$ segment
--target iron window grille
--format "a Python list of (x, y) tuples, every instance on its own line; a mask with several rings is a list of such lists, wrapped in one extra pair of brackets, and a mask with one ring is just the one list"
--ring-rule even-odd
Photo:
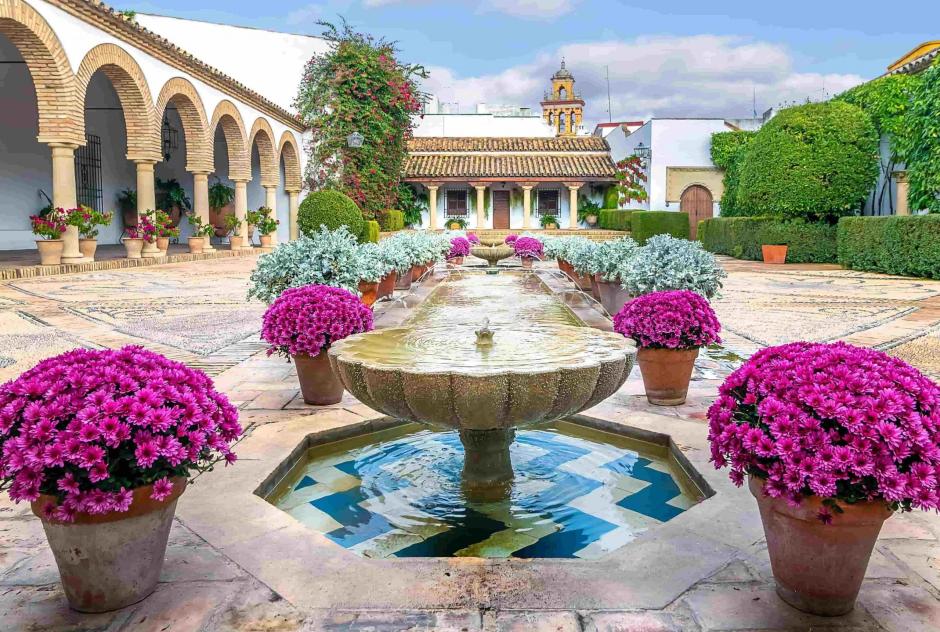
[(467, 190), (448, 190), (446, 198), (446, 217), (465, 217), (468, 215)]
[(76, 197), (79, 205), (89, 207), (99, 211), (103, 210), (102, 168), (101, 153), (101, 138), (96, 135), (86, 134), (86, 144), (82, 147), (77, 148), (74, 155), (76, 179)]
[(556, 190), (538, 190), (537, 216), (548, 215), (557, 217), (559, 209), (559, 192)]

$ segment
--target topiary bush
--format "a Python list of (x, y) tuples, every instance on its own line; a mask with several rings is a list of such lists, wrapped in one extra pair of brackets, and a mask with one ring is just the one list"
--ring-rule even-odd
[(645, 244), (648, 239), (656, 235), (667, 234), (674, 237), (688, 239), (689, 235), (689, 219), (686, 213), (667, 211), (633, 211), (630, 221), (633, 237), (640, 245)]
[(365, 239), (360, 241), (364, 243), (378, 243), (380, 236), (381, 229), (379, 223), (373, 220), (371, 220), (366, 222)]
[(359, 208), (353, 200), (343, 193), (339, 191), (327, 189), (310, 193), (301, 203), (298, 210), (298, 227), (302, 234), (310, 236), (318, 232), (321, 225), (325, 225), (329, 230), (335, 230), (345, 225), (350, 233), (359, 237), (365, 235), (365, 221)]
[(722, 217), (703, 220), (699, 226), (698, 238), (705, 250), (717, 254), (729, 255), (736, 258), (757, 261), (762, 260), (762, 244), (784, 244), (788, 246), (787, 261), (791, 263), (833, 263), (837, 261), (836, 225), (803, 222), (798, 220), (786, 221), (768, 217)]
[(398, 231), (404, 229), (404, 215), (403, 211), (390, 209), (385, 212), (384, 218), (384, 225), (383, 227), (385, 231), (390, 232)]
[(599, 214), (598, 226), (602, 229), (624, 231), (631, 231), (631, 216), (634, 211), (630, 210), (608, 209), (602, 209)]
[(844, 102), (809, 103), (783, 110), (760, 129), (749, 142), (741, 170), (734, 205), (752, 216), (773, 216), (817, 221), (849, 215), (861, 207), (878, 177), (878, 152), (879, 138), (870, 116), (858, 107)]
[(848, 217), (840, 219), (837, 229), (838, 261), (844, 267), (859, 270), (940, 279), (940, 215), (924, 215), (920, 216)]

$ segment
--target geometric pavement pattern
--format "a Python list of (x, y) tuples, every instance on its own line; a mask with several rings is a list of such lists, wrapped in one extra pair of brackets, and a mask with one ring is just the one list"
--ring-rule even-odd
[(603, 441), (604, 433), (581, 436), (566, 433), (571, 424), (563, 424), (518, 431), (511, 449), (515, 478), (510, 496), (502, 501), (473, 501), (462, 493), (459, 480), (464, 452), (456, 432), (441, 432), (415, 427), (406, 435), (384, 440), (362, 436), (354, 448), (344, 441), (332, 453), (321, 453), (312, 458), (277, 505), (337, 544), (368, 557), (440, 557), (455, 556), (594, 559), (622, 547), (644, 531), (678, 515), (697, 501), (679, 488), (666, 461), (623, 447), (624, 438), (616, 437), (620, 447)]

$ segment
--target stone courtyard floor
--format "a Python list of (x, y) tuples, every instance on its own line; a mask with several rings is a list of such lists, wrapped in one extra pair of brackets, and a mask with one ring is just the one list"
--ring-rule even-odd
[[(740, 360), (762, 346), (796, 340), (841, 340), (882, 349), (911, 362), (935, 379), (940, 378), (940, 282), (844, 271), (832, 266), (776, 266), (722, 259), (730, 277), (715, 305), (725, 329), (724, 349), (702, 354), (686, 405), (667, 409), (647, 405), (637, 370), (618, 394), (586, 413), (599, 426), (625, 425), (669, 435), (717, 494), (677, 518), (644, 534), (607, 558), (595, 561), (424, 559), (393, 562), (363, 559), (336, 546), (265, 502), (254, 493), (299, 443), (312, 436), (327, 440), (381, 424), (379, 415), (348, 396), (338, 405), (319, 409), (302, 403), (291, 364), (265, 355), (257, 334), (263, 307), (244, 298), (254, 258), (231, 258), (11, 281), (0, 284), (0, 381), (12, 378), (41, 359), (78, 346), (107, 347), (137, 343), (211, 373), (222, 391), (240, 406), (246, 433), (237, 450), (240, 463), (200, 477), (180, 501), (158, 591), (141, 603), (115, 613), (83, 616), (68, 610), (40, 524), (27, 508), (0, 499), (0, 630), (188, 631), (193, 630), (494, 630), (609, 631), (698, 630), (940, 630), (940, 517), (921, 513), (893, 516), (882, 531), (855, 612), (841, 618), (817, 618), (795, 611), (776, 597), (754, 499), (709, 467), (704, 414), (722, 379)], [(377, 326), (396, 324), (409, 312), (401, 303), (377, 308)], [(432, 279), (405, 303), (412, 305), (434, 284)], [(598, 316), (590, 324), (605, 326)]]

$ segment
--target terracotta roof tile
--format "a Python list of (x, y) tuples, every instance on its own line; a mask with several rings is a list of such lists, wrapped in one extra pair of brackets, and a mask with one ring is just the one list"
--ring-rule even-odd
[(407, 149), (411, 152), (445, 151), (450, 152), (513, 152), (544, 151), (565, 152), (610, 151), (606, 139), (594, 136), (579, 136), (575, 137), (422, 137), (409, 139)]
[(483, 155), (470, 153), (463, 155), (412, 155), (405, 160), (404, 175), (405, 179), (458, 177), (467, 179), (495, 177), (517, 178), (532, 177), (587, 178), (612, 179), (616, 172), (615, 165), (609, 155), (586, 154), (514, 155)]

